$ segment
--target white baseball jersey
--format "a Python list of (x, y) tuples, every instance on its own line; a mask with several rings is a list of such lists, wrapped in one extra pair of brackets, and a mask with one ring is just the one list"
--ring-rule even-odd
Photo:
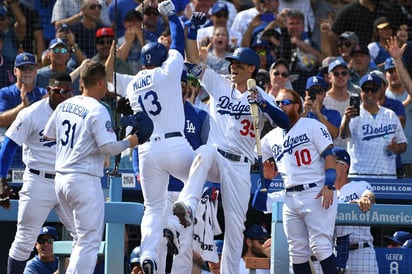
[[(208, 144), (218, 144), (221, 148), (234, 153), (244, 155), (253, 163), (255, 158), (254, 148), (256, 143), (250, 105), (247, 98), (248, 92), (241, 93), (236, 88), (232, 87), (232, 83), (208, 67), (205, 72), (202, 81), (211, 97), (210, 104), (210, 130)], [(268, 120), (273, 123), (270, 117), (265, 113), (259, 110), (259, 115), (260, 129), (262, 129), (264, 121)], [(257, 87), (263, 98), (277, 108), (279, 108), (270, 96), (261, 89)]]
[[(323, 104), (327, 109), (337, 110), (340, 114), (342, 118), (343, 117), (346, 109), (349, 105), (350, 103), (350, 98), (344, 101), (338, 101), (327, 95), (326, 95), (324, 99)], [(342, 139), (339, 134), (339, 136), (338, 137), (334, 139), (334, 146), (337, 147), (345, 147), (347, 146), (348, 138), (344, 139)], [(350, 94), (349, 92), (346, 93)]]
[(23, 147), (23, 161), (27, 167), (43, 171), (48, 171), (54, 174), (55, 166), (55, 148), (56, 141), (48, 141), (43, 138), (43, 134), (44, 128), (50, 116), (52, 115), (53, 111), (49, 104), (49, 98), (45, 98), (20, 111), (16, 118), (6, 132), (6, 136), (12, 140), (18, 145)]
[(127, 90), (127, 97), (134, 112), (141, 111), (145, 111), (152, 120), (154, 125), (154, 128), (152, 136), (161, 135), (168, 132), (183, 132), (183, 128), (185, 123), (184, 116), (184, 110), (182, 102), (181, 87), (180, 81), (168, 81), (168, 79), (180, 79), (182, 74), (183, 58), (181, 54), (176, 50), (170, 49), (168, 58), (163, 63), (161, 67), (148, 70), (141, 70), (128, 85)]
[[(364, 191), (368, 190), (372, 191), (372, 187), (368, 182), (364, 181), (352, 181), (342, 186), (341, 190), (337, 190), (337, 198), (339, 203), (349, 203), (352, 201), (357, 200), (361, 198)], [(373, 238), (370, 231), (370, 227), (366, 226), (336, 226), (336, 236), (341, 237), (339, 236), (344, 236), (350, 234), (350, 242), (351, 244), (360, 242), (365, 241), (369, 242), (373, 242)]]
[(82, 96), (76, 96), (59, 104), (46, 126), (44, 134), (49, 137), (56, 138), (57, 146), (56, 171), (63, 174), (68, 173), (85, 173), (90, 175), (99, 177), (103, 176), (104, 162), (104, 155), (99, 152), (99, 148), (105, 144), (117, 141), (112, 125), (110, 115), (107, 110), (100, 102), (93, 98)]
[[(279, 171), (284, 179), (285, 189), (295, 185), (314, 183), (324, 185), (325, 173), (324, 161), (321, 154), (332, 142), (332, 138), (324, 125), (315, 119), (307, 118), (300, 118), (294, 126), (287, 132), (282, 129), (278, 128), (273, 129), (268, 137), (264, 138), (262, 145), (262, 158), (266, 159), (273, 155)], [(293, 170), (293, 172), (287, 172), (286, 169)]]
[(394, 138), (397, 143), (408, 143), (399, 120), (399, 119), (393, 111), (384, 107), (380, 107), (376, 116), (368, 113), (361, 104), (360, 111), (360, 115), (351, 119), (349, 125), (351, 136), (348, 146), (348, 151), (352, 160), (349, 172), (350, 175), (379, 175), (396, 176), (396, 155), (389, 153), (386, 149), (387, 146)]
[[(375, 253), (373, 246), (373, 238), (369, 226), (336, 226), (336, 237), (344, 236), (349, 234), (349, 245), (357, 244), (362, 246), (363, 244), (368, 243), (370, 247), (364, 248), (360, 248), (349, 251), (349, 256), (346, 265), (347, 270), (346, 273), (369, 273), (371, 274), (379, 272)], [(338, 203), (350, 203), (351, 201), (360, 199), (364, 191), (367, 190), (373, 191), (371, 185), (365, 181), (352, 181), (342, 186), (341, 190), (337, 190)]]

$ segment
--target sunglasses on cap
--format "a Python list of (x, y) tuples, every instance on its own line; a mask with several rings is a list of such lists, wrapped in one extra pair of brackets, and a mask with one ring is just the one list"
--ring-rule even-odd
[(338, 46), (344, 46), (348, 48), (352, 46), (352, 43), (348, 41), (342, 42), (343, 41), (339, 41), (338, 44)]
[(71, 89), (66, 89), (58, 87), (49, 87), (51, 86), (47, 87), (47, 88), (56, 93), (58, 93), (62, 95), (63, 96), (72, 96), (73, 94), (73, 90)]
[(289, 77), (289, 73), (285, 72), (282, 72), (282, 73), (278, 71), (274, 71), (273, 75), (275, 76), (279, 76), (280, 75), (284, 78), (285, 78)]
[(369, 92), (376, 93), (378, 92), (378, 88), (376, 87), (363, 87), (361, 88), (362, 92), (367, 93)]
[(98, 9), (101, 10), (102, 8), (101, 4), (93, 4), (89, 6), (89, 9), (92, 10)]
[(287, 106), (291, 104), (296, 104), (296, 102), (292, 100), (288, 99), (283, 99), (285, 100), (277, 101), (275, 102), (279, 105)]
[(53, 238), (46, 238), (48, 239), (44, 238), (40, 238), (36, 241), (38, 242), (36, 243), (43, 244), (47, 242), (49, 244), (53, 244), (54, 240)]

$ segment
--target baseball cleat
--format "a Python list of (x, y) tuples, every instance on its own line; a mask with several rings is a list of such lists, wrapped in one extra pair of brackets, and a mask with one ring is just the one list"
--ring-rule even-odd
[(164, 236), (167, 240), (167, 252), (171, 254), (172, 255), (177, 255), (179, 251), (180, 244), (179, 239), (180, 234), (171, 226), (168, 226), (163, 230)]
[(173, 209), (173, 214), (177, 216), (179, 219), (181, 225), (186, 228), (187, 227), (191, 225), (193, 220), (192, 210), (182, 202), (180, 201), (178, 201), (174, 203), (173, 206), (172, 211)]
[(142, 266), (143, 272), (145, 274), (156, 274), (157, 272), (157, 267), (155, 262), (150, 259), (146, 259), (142, 262)]

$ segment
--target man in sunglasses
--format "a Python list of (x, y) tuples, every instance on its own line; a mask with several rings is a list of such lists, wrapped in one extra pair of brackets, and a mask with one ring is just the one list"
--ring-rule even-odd
[[(255, 224), (250, 226), (245, 230), (244, 235), (244, 242), (242, 252), (242, 258), (240, 261), (239, 274), (245, 274), (250, 272), (246, 268), (246, 258), (250, 257), (255, 258), (267, 258), (268, 254), (266, 252), (263, 248), (263, 243), (269, 239), (269, 234), (265, 228), (260, 225)], [(269, 270), (263, 269), (257, 269), (256, 272), (258, 274), (266, 274), (270, 273)]]
[(353, 161), (348, 172), (350, 176), (369, 176), (367, 177), (376, 176), (390, 178), (396, 178), (396, 155), (404, 152), (407, 147), (407, 140), (403, 130), (399, 119), (393, 111), (384, 107), (378, 106), (378, 92), (381, 85), (381, 79), (373, 73), (369, 73), (361, 78), (360, 82), (362, 103), (360, 107), (360, 112), (358, 117), (355, 107), (349, 106), (345, 111), (340, 128), (341, 138), (346, 138), (350, 137), (348, 151)]
[[(55, 166), (55, 142), (43, 140), (42, 133), (48, 119), (52, 114), (57, 105), (72, 96), (72, 85), (70, 76), (66, 73), (56, 73), (51, 78), (47, 90), (49, 96), (20, 111), (15, 120), (5, 134), (5, 139), (0, 151), (0, 175), (2, 187), (7, 186), (7, 176), (14, 154), (18, 147), (23, 146), (23, 160), (26, 166), (23, 177), (23, 185), (19, 195), (18, 220), (16, 236), (9, 251), (8, 266), (8, 273), (15, 274), (22, 273), (25, 265), (37, 238), (38, 232), (52, 209), (55, 209), (60, 219), (69, 231), (73, 231), (72, 225), (59, 206), (54, 189)], [(0, 204), (5, 208), (10, 204)]]
[(321, 77), (317, 76), (313, 76), (308, 79), (306, 85), (306, 93), (305, 100), (303, 106), (303, 110), (302, 117), (312, 118), (316, 119), (325, 125), (333, 138), (337, 137), (339, 133), (339, 128), (341, 121), (341, 116), (339, 112), (332, 109), (328, 109), (323, 105), (323, 101), (326, 95), (326, 90), (327, 84), (325, 80)]
[(55, 273), (58, 269), (58, 265), (59, 261), (57, 257), (54, 256), (53, 251), (53, 242), (58, 239), (58, 235), (57, 230), (53, 227), (49, 226), (45, 226), (41, 228), (35, 244), (35, 248), (37, 253), (33, 259), (28, 262), (25, 269), (25, 273), (36, 274), (51, 274)]
[[(43, 67), (39, 69), (36, 78), (36, 86), (46, 88), (49, 84), (50, 77), (55, 73), (60, 72), (64, 72), (69, 74), (73, 71), (71, 68), (67, 67), (67, 63), (70, 57), (70, 49), (66, 41), (60, 38), (54, 38), (49, 44), (48, 50), (47, 57), (50, 61), (50, 65)], [(75, 94), (79, 94), (79, 82), (78, 77), (74, 82), (73, 86)]]

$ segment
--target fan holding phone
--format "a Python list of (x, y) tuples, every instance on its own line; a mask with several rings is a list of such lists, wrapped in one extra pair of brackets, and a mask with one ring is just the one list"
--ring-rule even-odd
[(323, 105), (323, 101), (326, 95), (326, 90), (328, 85), (324, 78), (319, 76), (313, 76), (308, 78), (306, 84), (306, 94), (303, 106), (303, 110), (302, 117), (314, 118), (318, 120), (326, 126), (333, 139), (337, 137), (339, 133), (339, 128), (341, 121), (341, 116), (339, 112), (332, 109), (328, 109)]

